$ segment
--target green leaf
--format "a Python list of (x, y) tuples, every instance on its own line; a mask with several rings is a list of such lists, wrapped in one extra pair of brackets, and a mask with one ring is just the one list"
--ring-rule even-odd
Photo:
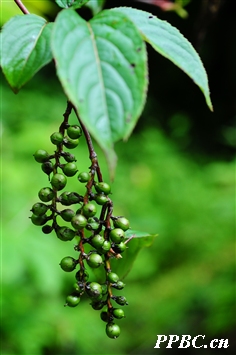
[(120, 277), (122, 279), (124, 279), (131, 269), (136, 258), (140, 250), (145, 247), (150, 247), (152, 244), (157, 234), (153, 235), (143, 232), (132, 230), (128, 230), (125, 234), (126, 239), (131, 238), (129, 237), (133, 236), (133, 239), (130, 240), (127, 245), (127, 249), (120, 255), (122, 255), (122, 259), (112, 259), (111, 263), (112, 267), (112, 271), (116, 272)]
[(85, 5), (90, 8), (94, 16), (101, 11), (104, 5), (105, 1), (106, 0), (91, 0)]
[(75, 8), (79, 8), (86, 4), (89, 0), (55, 0), (58, 6), (62, 8), (67, 8), (71, 7)]
[(106, 154), (111, 172), (115, 169), (115, 154), (113, 150), (113, 143), (121, 139), (127, 138), (132, 131), (143, 108), (145, 101), (148, 81), (147, 76), (147, 59), (145, 45), (137, 28), (126, 16), (118, 12), (102, 11), (89, 22), (84, 21), (73, 9), (61, 11), (55, 21), (52, 38), (52, 49), (56, 63), (57, 73), (68, 98), (75, 106), (82, 121)]
[(22, 86), (34, 76), (37, 71), (52, 60), (52, 56), (50, 48), (50, 40), (52, 27), (52, 23), (46, 23), (46, 20), (36, 15), (18, 15), (9, 20), (3, 27), (1, 35), (1, 42), (2, 46), (1, 51), (1, 66), (5, 77), (15, 93), (17, 93)]
[(155, 50), (168, 59), (181, 69), (199, 86), (205, 97), (208, 106), (213, 112), (213, 107), (211, 102), (207, 75), (201, 60), (198, 54), (188, 40), (174, 27), (167, 22), (159, 19), (151, 14), (147, 12), (132, 8), (126, 7), (121, 7), (110, 10), (115, 12), (119, 11), (128, 16), (134, 23), (140, 31), (145, 41), (149, 43)]

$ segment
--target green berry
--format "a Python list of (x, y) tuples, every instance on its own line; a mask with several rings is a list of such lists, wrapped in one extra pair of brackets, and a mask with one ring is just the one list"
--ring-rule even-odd
[(91, 177), (91, 175), (87, 172), (82, 172), (78, 175), (78, 179), (81, 183), (85, 183), (89, 181)]
[(113, 219), (113, 223), (115, 228), (119, 228), (123, 230), (124, 231), (125, 231), (129, 229), (129, 220), (124, 217), (117, 217)]
[(42, 163), (46, 161), (47, 160), (48, 160), (49, 155), (47, 151), (43, 150), (38, 150), (33, 154), (35, 155), (33, 155), (36, 161), (40, 163)]
[(70, 192), (72, 193), (69, 193), (67, 197), (68, 199), (69, 204), (71, 204), (80, 203), (81, 201), (82, 199), (83, 201), (83, 197), (79, 195), (79, 194), (75, 192)]
[(82, 282), (87, 281), (89, 279), (89, 275), (87, 271), (88, 270), (80, 270), (76, 273), (75, 277), (77, 281)]
[(71, 125), (71, 126), (67, 128), (67, 134), (71, 139), (75, 139), (79, 138), (82, 134), (82, 128), (81, 130), (80, 126), (76, 125)]
[(63, 156), (66, 161), (68, 162), (72, 162), (76, 161), (76, 159), (74, 155), (68, 152), (63, 152)]
[(39, 191), (38, 195), (41, 201), (46, 202), (48, 202), (52, 200), (54, 196), (54, 193), (52, 189), (47, 187), (44, 188), (43, 188)]
[(53, 227), (48, 225), (44, 225), (42, 228), (42, 232), (45, 234), (50, 234), (52, 232), (53, 228)]
[(58, 199), (61, 204), (67, 206), (71, 205), (70, 200), (69, 202), (69, 198), (70, 192), (66, 191), (64, 191), (59, 197)]
[(110, 239), (115, 243), (119, 243), (123, 240), (125, 235), (123, 229), (119, 228), (116, 228), (112, 230), (111, 231), (109, 235)]
[(113, 298), (117, 304), (122, 305), (128, 305), (128, 303), (126, 299), (126, 297), (122, 296), (113, 296)]
[(115, 283), (119, 281), (119, 276), (115, 273), (111, 272), (107, 274), (107, 280), (112, 283)]
[(95, 282), (90, 282), (92, 283), (87, 283), (86, 286), (86, 291), (89, 296), (89, 297), (93, 298), (97, 298), (102, 295), (102, 287), (99, 283)]
[(92, 302), (91, 305), (94, 310), (101, 310), (104, 306), (106, 303), (106, 301), (99, 300), (99, 301), (96, 300)]
[(63, 226), (64, 227), (60, 227), (57, 231), (57, 236), (60, 240), (65, 241), (71, 241), (75, 236), (75, 231), (67, 227)]
[(120, 328), (117, 324), (113, 323), (108, 323), (106, 326), (106, 333), (109, 338), (117, 339), (115, 338), (119, 337), (120, 333)]
[(125, 315), (124, 311), (122, 310), (124, 309), (114, 308), (112, 313), (114, 317), (118, 319), (122, 319)]
[(96, 194), (94, 198), (97, 204), (100, 205), (104, 205), (109, 200), (107, 196), (103, 194)]
[(112, 247), (115, 252), (118, 253), (123, 253), (126, 249), (127, 248), (125, 243), (123, 242), (120, 243)]
[(64, 305), (71, 307), (75, 307), (79, 304), (80, 300), (80, 297), (79, 296), (75, 294), (70, 294), (72, 295), (67, 296), (66, 300), (66, 304)]
[(49, 175), (53, 172), (54, 166), (51, 161), (47, 161), (43, 163), (42, 163), (41, 167), (42, 171), (48, 175)]
[(53, 133), (50, 137), (51, 142), (55, 145), (58, 145), (62, 143), (64, 138), (62, 133), (58, 132), (54, 132), (56, 133)]
[(31, 218), (31, 222), (35, 225), (40, 226), (44, 225), (47, 221), (48, 219), (46, 215), (41, 215), (39, 216), (32, 214), (33, 215), (29, 218)]
[(98, 235), (93, 236), (90, 240), (91, 245), (97, 249), (99, 249), (101, 246), (102, 248), (102, 246), (104, 242), (104, 237), (98, 234)]
[(94, 230), (95, 231), (99, 229), (100, 225), (98, 222), (94, 221), (95, 222), (91, 222), (87, 224), (86, 229), (89, 230)]
[(64, 165), (62, 171), (63, 169), (64, 174), (69, 177), (72, 176), (74, 176), (78, 170), (77, 167), (77, 166), (74, 162), (70, 162)]
[(124, 288), (125, 286), (125, 284), (121, 281), (119, 281), (117, 282), (113, 284), (112, 283), (112, 287), (114, 287), (116, 289), (120, 290)]
[(79, 214), (80, 215), (76, 215), (71, 219), (71, 223), (74, 229), (75, 228), (76, 230), (80, 230), (86, 227), (87, 223), (87, 220), (83, 215)]
[(101, 285), (102, 287), (102, 295), (108, 294), (107, 293), (108, 289), (108, 285), (107, 284), (103, 284)]
[(74, 270), (76, 267), (77, 261), (73, 258), (69, 256), (65, 257), (61, 260), (60, 265), (62, 269), (66, 272), (70, 272)]
[(110, 193), (111, 190), (110, 185), (104, 182), (98, 182), (100, 183), (95, 183), (95, 188), (98, 193), (105, 193), (106, 195)]
[(63, 219), (64, 220), (68, 222), (70, 222), (73, 217), (75, 216), (75, 212), (71, 209), (65, 209), (61, 211), (60, 215)]
[(88, 265), (92, 268), (97, 268), (103, 263), (102, 258), (99, 254), (93, 253), (90, 255), (89, 255), (87, 259), (86, 258)]
[(84, 292), (84, 287), (83, 283), (79, 283), (75, 282), (73, 286), (76, 292), (81, 294), (82, 293)]
[(67, 138), (64, 138), (63, 143), (66, 147), (66, 148), (71, 149), (73, 149), (77, 147), (79, 143), (79, 139), (70, 139), (69, 137), (65, 137)]
[(67, 181), (67, 177), (66, 179), (65, 175), (59, 173), (55, 173), (57, 174), (54, 174), (51, 180), (51, 182), (52, 186), (58, 190), (62, 190), (66, 185)]
[(96, 214), (96, 206), (92, 203), (87, 203), (87, 204), (83, 206), (83, 212), (84, 216), (88, 218), (91, 217), (95, 216)]
[(48, 208), (48, 206), (42, 203), (35, 203), (32, 208), (32, 210), (33, 214), (37, 216), (41, 216), (45, 214), (47, 212)]
[(109, 241), (105, 240), (102, 246), (99, 250), (99, 252), (103, 254), (107, 253), (110, 249), (111, 247), (111, 243)]

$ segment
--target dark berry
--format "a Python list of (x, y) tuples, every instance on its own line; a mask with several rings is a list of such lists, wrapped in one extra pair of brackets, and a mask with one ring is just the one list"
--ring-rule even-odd
[(123, 296), (113, 296), (113, 298), (117, 304), (122, 305), (128, 305), (128, 303), (125, 297)]
[(61, 190), (65, 187), (67, 182), (67, 177), (66, 179), (65, 175), (59, 173), (55, 173), (57, 174), (54, 174), (51, 180), (51, 182), (52, 186), (56, 188), (57, 190)]
[(49, 155), (47, 151), (43, 150), (38, 150), (34, 153), (34, 157), (37, 162), (42, 163), (48, 160)]
[(50, 137), (51, 142), (55, 145), (58, 145), (62, 143), (63, 142), (63, 138), (64, 138), (62, 133), (58, 132), (54, 132), (56, 133), (53, 133)]
[(32, 214), (32, 216), (30, 217), (33, 224), (39, 226), (40, 226), (44, 225), (47, 221), (48, 219), (46, 215), (41, 215), (39, 216)]
[(71, 241), (75, 236), (75, 231), (67, 227), (63, 227), (65, 226), (61, 227), (57, 230), (57, 236), (60, 240), (65, 241)]
[(39, 216), (43, 215), (47, 212), (48, 208), (48, 206), (42, 203), (35, 203), (32, 208), (32, 211), (34, 215)]
[(115, 252), (118, 253), (123, 253), (126, 249), (126, 244), (124, 242), (120, 242), (122, 243), (116, 244), (116, 245), (112, 247)]
[(53, 227), (49, 225), (46, 225), (42, 227), (42, 232), (45, 234), (50, 234), (52, 232), (53, 228)]
[(101, 320), (105, 321), (103, 322), (108, 322), (109, 321), (109, 317), (107, 312), (103, 311), (104, 312), (101, 312), (100, 316)]
[(81, 130), (80, 126), (76, 125), (71, 125), (71, 126), (67, 128), (67, 134), (71, 139), (75, 139), (79, 138), (82, 134), (82, 128)]
[(66, 257), (65, 257), (61, 260), (60, 265), (63, 270), (67, 272), (69, 272), (73, 271), (76, 267), (76, 265), (77, 263), (75, 259), (69, 256), (68, 256)]
[(77, 281), (82, 282), (87, 281), (89, 279), (89, 275), (87, 271), (85, 270), (80, 270), (76, 273), (75, 277)]
[(74, 155), (68, 152), (64, 152), (63, 155), (64, 159), (68, 162), (72, 162), (76, 161), (76, 159)]
[(68, 222), (70, 222), (73, 217), (75, 216), (75, 212), (71, 209), (65, 209), (61, 211), (60, 215), (63, 219), (64, 220)]
[(48, 175), (49, 175), (53, 172), (54, 166), (51, 161), (47, 161), (43, 163), (42, 163), (41, 167), (42, 171)]
[(113, 323), (108, 323), (106, 326), (106, 333), (109, 338), (117, 339), (115, 338), (119, 337), (120, 333), (120, 328), (117, 324)]
[(54, 193), (52, 189), (47, 187), (44, 188), (43, 188), (39, 191), (38, 195), (41, 201), (46, 202), (48, 202), (52, 200), (54, 196)]
[(114, 287), (116, 289), (120, 290), (124, 288), (125, 286), (125, 284), (121, 281), (119, 281), (117, 282), (113, 284), (112, 283), (112, 287)]

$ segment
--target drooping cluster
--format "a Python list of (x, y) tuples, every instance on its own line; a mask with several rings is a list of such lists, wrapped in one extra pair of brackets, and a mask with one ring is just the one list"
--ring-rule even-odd
[[(91, 165), (88, 172), (78, 172), (75, 156), (66, 150), (76, 148), (83, 131), (79, 125), (69, 125), (65, 118), (58, 132), (53, 133), (50, 138), (52, 143), (56, 146), (55, 152), (50, 155), (46, 150), (37, 150), (34, 155), (35, 160), (41, 164), (42, 171), (48, 175), (50, 186), (43, 187), (38, 193), (39, 201), (33, 205), (31, 219), (32, 223), (41, 227), (45, 235), (55, 231), (57, 237), (62, 241), (76, 241), (74, 248), (78, 253), (78, 259), (66, 255), (60, 262), (60, 267), (66, 272), (71, 272), (75, 270), (75, 282), (72, 292), (67, 296), (65, 306), (74, 307), (78, 305), (82, 296), (85, 295), (91, 299), (92, 309), (101, 311), (100, 317), (106, 323), (106, 334), (111, 338), (117, 338), (120, 333), (120, 327), (114, 322), (118, 319), (122, 319), (125, 315), (123, 309), (118, 306), (128, 305), (126, 297), (114, 295), (114, 291), (123, 289), (125, 285), (116, 273), (112, 271), (110, 261), (113, 257), (119, 259), (126, 248), (127, 242), (125, 238), (125, 233), (129, 228), (129, 222), (124, 216), (113, 216), (113, 203), (109, 196), (111, 192), (110, 185), (102, 180), (102, 176), (95, 153), (89, 141), (89, 146)], [(64, 191), (68, 178), (77, 176), (78, 188), (83, 184), (84, 195), (73, 191)], [(93, 280), (94, 276), (89, 275), (92, 269), (98, 269), (102, 269), (103, 281)]]

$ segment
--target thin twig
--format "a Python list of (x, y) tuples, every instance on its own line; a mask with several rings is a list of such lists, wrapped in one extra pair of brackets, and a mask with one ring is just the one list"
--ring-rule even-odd
[(16, 4), (24, 14), (30, 14), (30, 12), (28, 10), (21, 1), (22, 0), (14, 0), (14, 1)]

